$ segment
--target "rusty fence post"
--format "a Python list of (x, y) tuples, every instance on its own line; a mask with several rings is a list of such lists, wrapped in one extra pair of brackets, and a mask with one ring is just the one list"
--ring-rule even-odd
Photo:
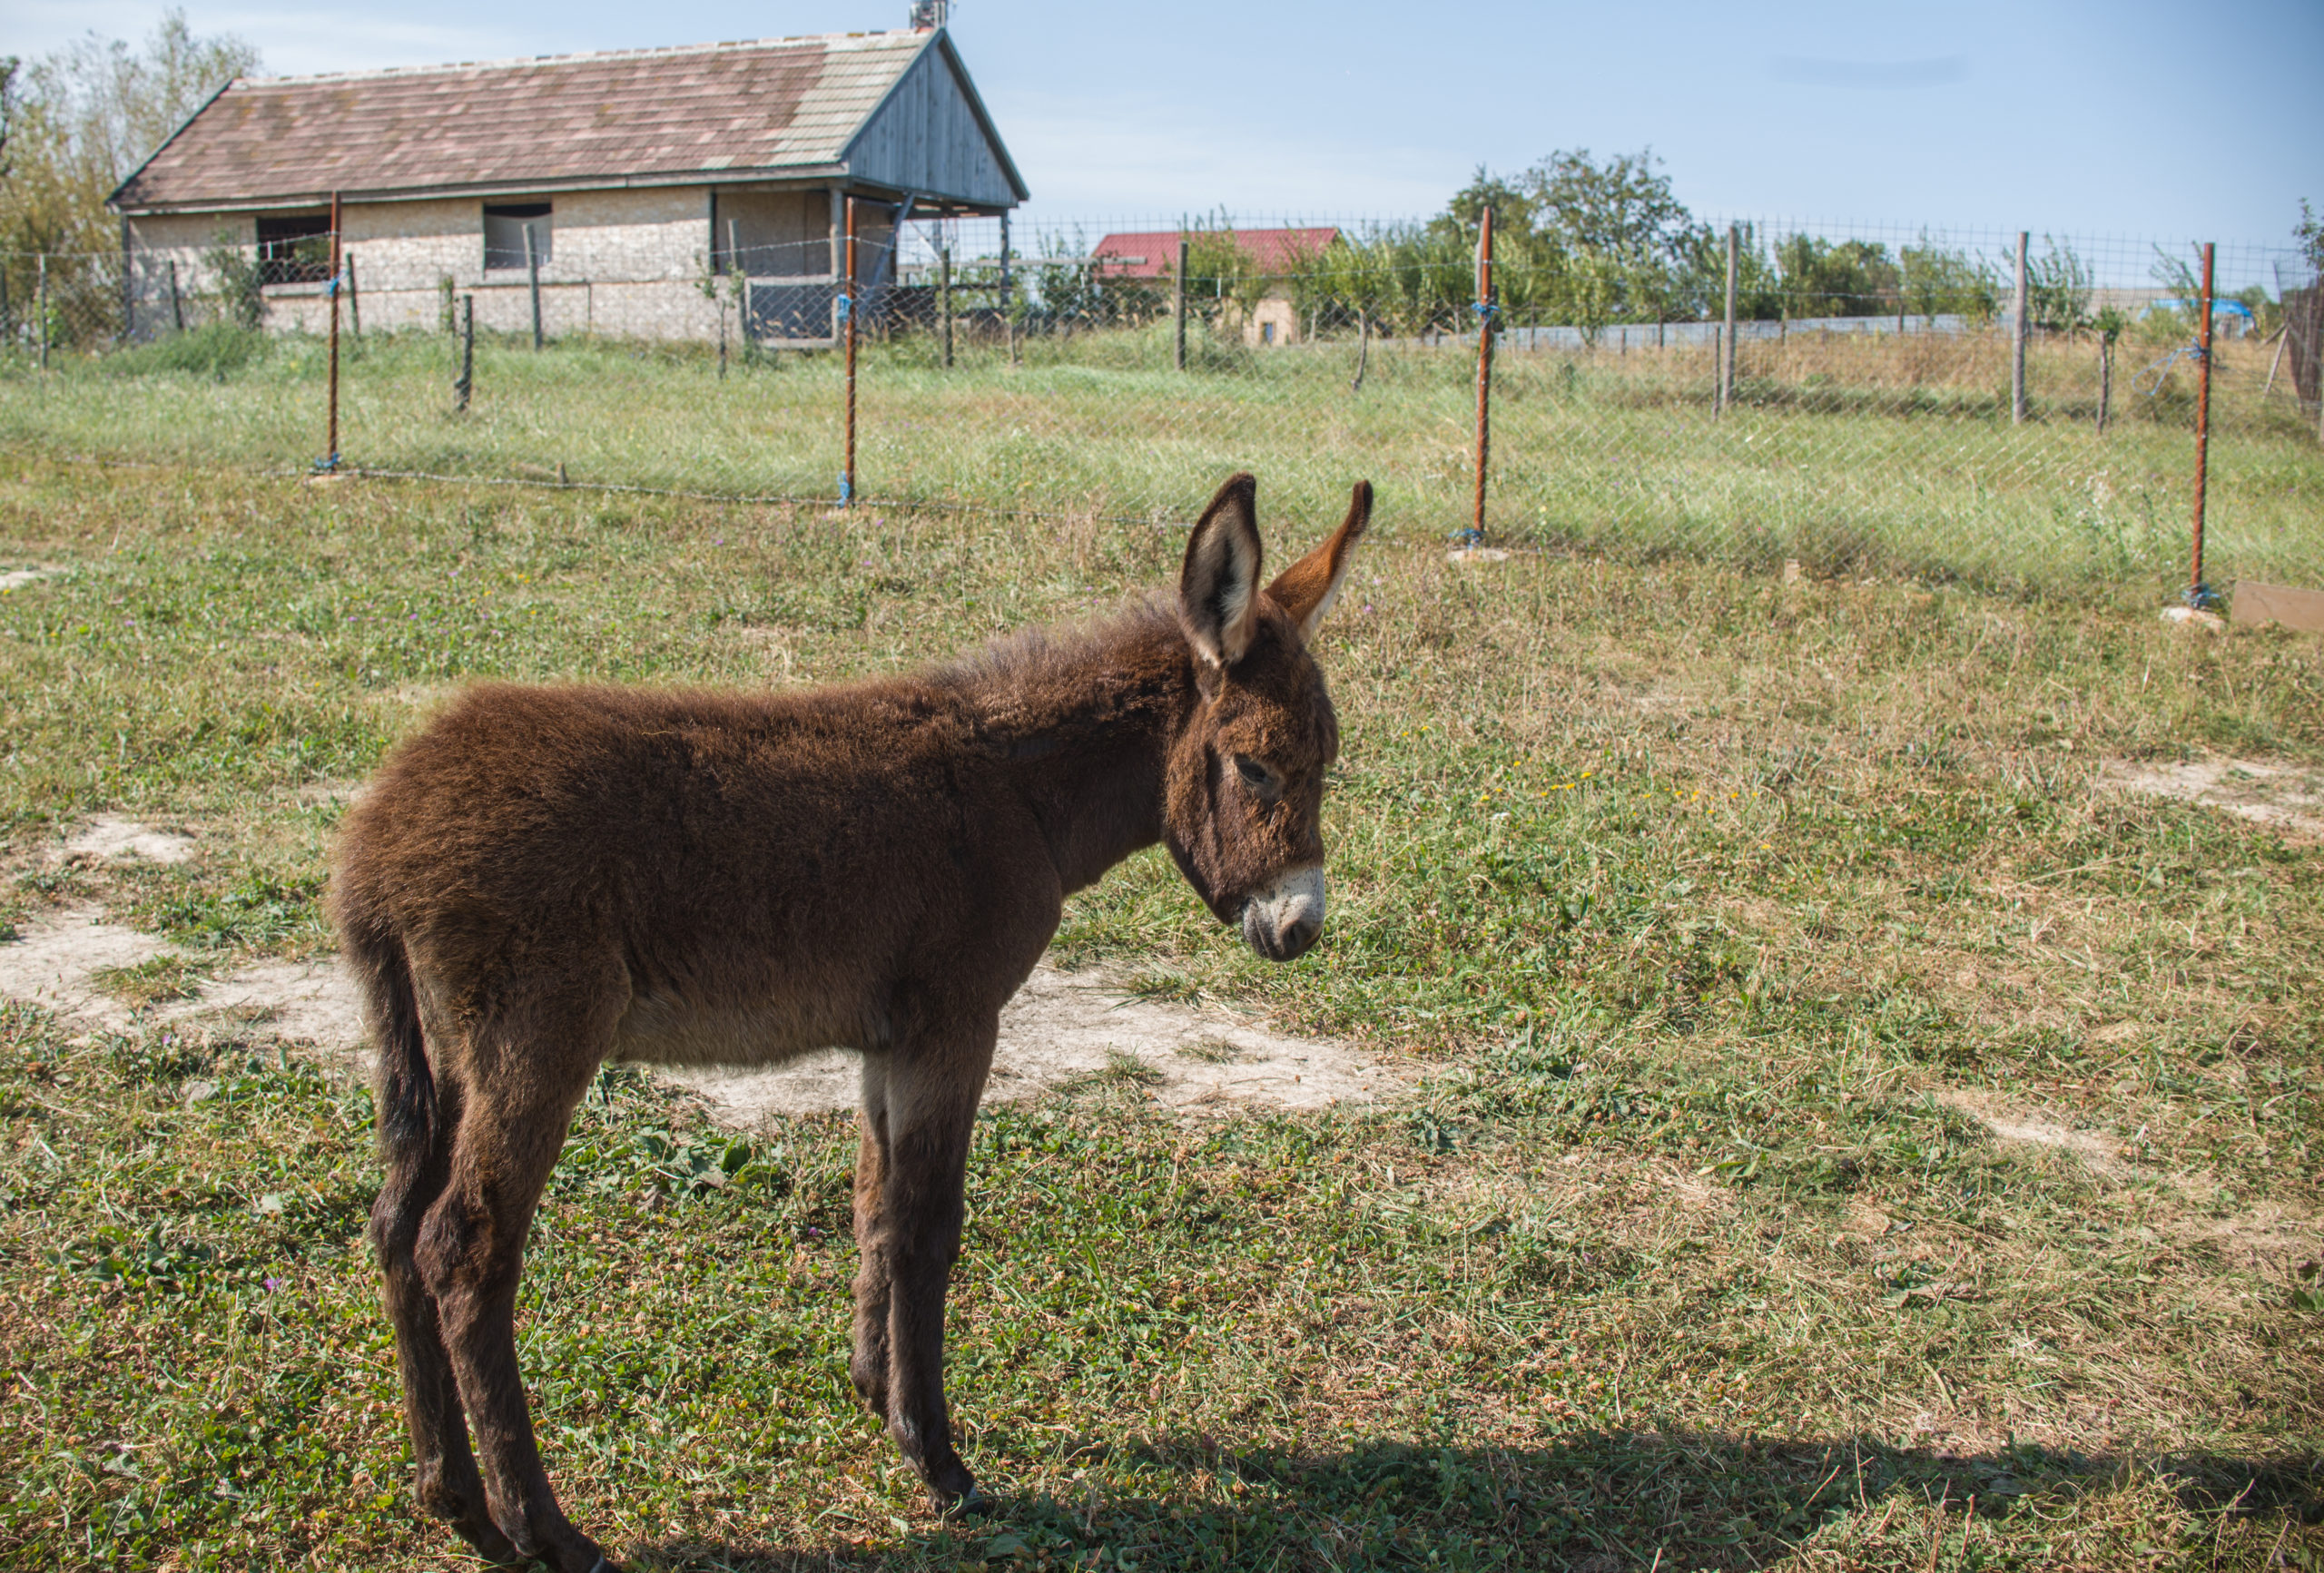
[(2197, 351), (2197, 398), (2195, 417), (2195, 452), (2191, 578), (2184, 600), (2191, 607), (2209, 610), (2221, 603), (2205, 581), (2204, 559), (2209, 412), (2212, 366), (2212, 320), (2214, 280), (2214, 244), (2207, 241), (2202, 248), (2202, 268)]
[(1489, 206), (1482, 209), (1476, 261), (1476, 299), (1474, 309), (1478, 321), (1479, 343), (1476, 392), (1475, 455), (1472, 522), (1467, 534), (1470, 544), (1482, 546), (1485, 538), (1487, 490), (1490, 451), (1490, 407), (1492, 354), (1496, 310), (1493, 276), (1493, 210)]
[(844, 278), (839, 304), (844, 339), (844, 460), (840, 480), (840, 506), (852, 506), (856, 492), (857, 448), (857, 394), (858, 336), (856, 290), (857, 269), (857, 202), (852, 196), (845, 200)]
[(339, 429), (340, 292), (342, 203), (340, 194), (334, 191), (330, 203), (328, 298), (329, 301), (328, 401), (326, 456), (314, 467), (320, 472), (337, 471), (340, 462)]

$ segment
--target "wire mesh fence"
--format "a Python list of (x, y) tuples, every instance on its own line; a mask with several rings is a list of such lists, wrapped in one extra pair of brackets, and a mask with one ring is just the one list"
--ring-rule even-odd
[(334, 276), (328, 232), (166, 253), (0, 258), (0, 431), (76, 452), (291, 469), (325, 458), (331, 314), (338, 310), (339, 456), (365, 470), (796, 499), (1183, 521), (1228, 470), (1256, 470), (1277, 507), (1321, 515), (1362, 475), (1380, 487), (1384, 522), (1443, 536), (1469, 525), (1475, 487), (1478, 333), (1494, 335), (1487, 527), (1496, 544), (2027, 584), (2164, 582), (2185, 572), (2195, 491), (2197, 400), (2209, 370), (2209, 576), (2312, 581), (2324, 567), (2324, 296), (2310, 263), (2288, 249), (2219, 247), (2210, 356), (2199, 353), (2199, 254), (2182, 243), (2033, 236), (1976, 234), (1758, 221), (1702, 228), (1690, 251), (1630, 258), (1512, 245), (1498, 257), (1492, 309), (1481, 311), (1473, 236), (1452, 224), (1128, 224), (1007, 229), (994, 221), (915, 221), (862, 203), (855, 233), (771, 244), (714, 225), (686, 251), (648, 237), (509, 230), (483, 239), (350, 245)]

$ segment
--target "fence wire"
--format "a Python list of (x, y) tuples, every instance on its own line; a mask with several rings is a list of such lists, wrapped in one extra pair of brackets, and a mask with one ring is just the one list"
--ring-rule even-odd
[[(735, 226), (675, 257), (637, 234), (497, 234), (422, 246), (352, 236), (334, 290), (328, 234), (162, 253), (0, 257), (0, 432), (70, 451), (285, 470), (323, 458), (330, 307), (340, 311), (340, 454), (359, 469), (838, 503), (848, 454), (845, 320), (855, 331), (855, 502), (1183, 522), (1229, 470), (1256, 470), (1275, 509), (1324, 517), (1360, 476), (1380, 487), (1383, 517), (1408, 533), (1451, 535), (1467, 524), (1474, 485), (1477, 334), (1495, 335), (1487, 530), (1495, 542), (1640, 557), (1681, 553), (1741, 564), (2034, 585), (2163, 581), (2184, 572), (2194, 495), (2199, 253), (2183, 242), (2034, 236), (2019, 290), (2017, 236), (1760, 221), (1736, 224), (1735, 329), (1727, 329), (1726, 225), (1648, 256), (1507, 244), (1497, 256), (1493, 310), (1480, 311), (1472, 237), (1448, 224), (1196, 225), (1147, 221), (1008, 231), (993, 221), (895, 221), (881, 209), (844, 241), (765, 241)], [(2219, 247), (2210, 371), (2209, 578), (2313, 581), (2324, 565), (2324, 288), (2290, 249)]]

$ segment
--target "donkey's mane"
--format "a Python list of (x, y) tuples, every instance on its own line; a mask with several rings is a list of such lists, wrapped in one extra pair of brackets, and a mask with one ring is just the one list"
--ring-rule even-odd
[(981, 648), (942, 664), (931, 673), (936, 682), (959, 691), (980, 711), (1018, 712), (1037, 695), (1056, 692), (1061, 684), (1078, 689), (1085, 683), (1093, 660), (1151, 644), (1162, 636), (1179, 637), (1174, 600), (1156, 591), (1098, 618), (1077, 624), (1036, 626), (996, 638)]

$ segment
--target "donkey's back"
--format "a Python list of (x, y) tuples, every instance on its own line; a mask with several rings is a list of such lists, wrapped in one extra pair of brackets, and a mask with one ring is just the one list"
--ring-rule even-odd
[(400, 951), (438, 1059), (502, 1016), (565, 1016), (571, 1052), (677, 1063), (763, 1063), (821, 1047), (885, 1047), (917, 992), (1008, 997), (1053, 932), (1060, 893), (1024, 808), (995, 776), (998, 761), (962, 694), (931, 682), (901, 682), (781, 695), (487, 684), (472, 688), (394, 757), (349, 818), (340, 843), (333, 901), (359, 968), (366, 950)]

